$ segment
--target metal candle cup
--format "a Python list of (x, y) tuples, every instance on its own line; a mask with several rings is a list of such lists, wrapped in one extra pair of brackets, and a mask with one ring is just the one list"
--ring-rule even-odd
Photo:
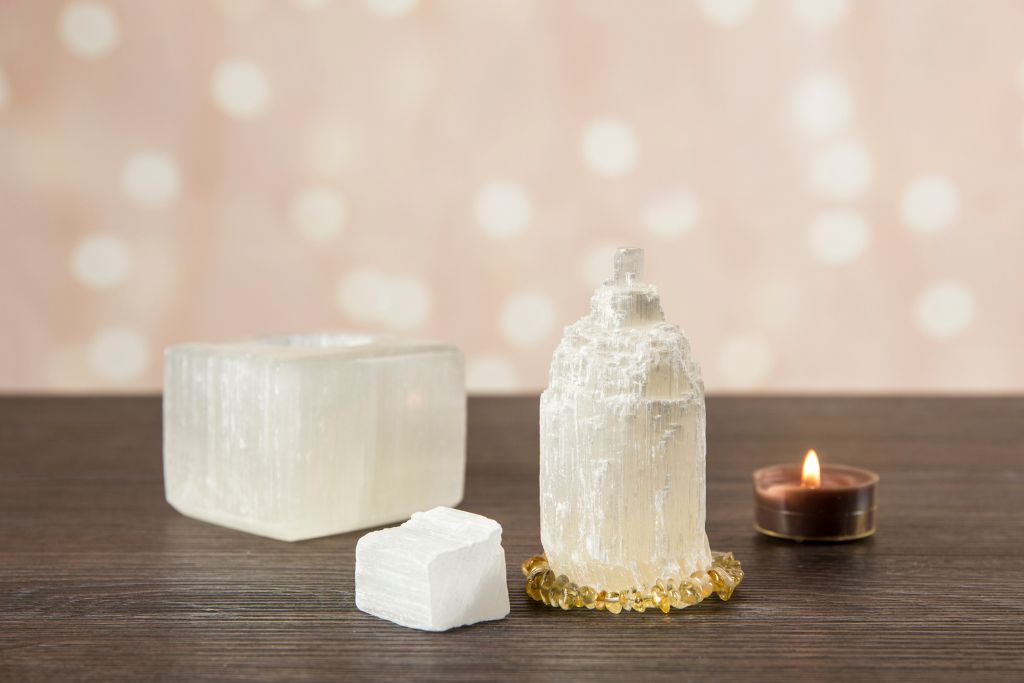
[(755, 502), (755, 528), (765, 535), (799, 541), (848, 541), (867, 537), (875, 532), (875, 497), (878, 475), (872, 471), (840, 465), (824, 465), (817, 471), (817, 455), (810, 451), (803, 467), (799, 464), (774, 465), (756, 470), (753, 475)]

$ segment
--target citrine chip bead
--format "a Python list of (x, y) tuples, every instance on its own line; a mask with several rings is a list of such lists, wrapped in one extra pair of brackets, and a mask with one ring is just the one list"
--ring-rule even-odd
[(531, 599), (539, 601), (541, 600), (541, 596), (540, 581), (543, 575), (539, 574), (534, 574), (526, 581), (526, 590), (527, 594)]
[(734, 583), (731, 576), (724, 570), (712, 569), (708, 572), (715, 592), (724, 602), (730, 599), (734, 589)]
[(620, 603), (624, 611), (632, 611), (633, 607), (633, 589), (626, 591), (622, 591), (620, 594)]
[(650, 590), (650, 598), (651, 606), (656, 607), (665, 613), (669, 612), (671, 608), (671, 603), (668, 596), (669, 592), (665, 584), (659, 579)]
[(562, 591), (560, 596), (559, 605), (563, 610), (567, 610), (572, 609), (575, 605), (575, 593), (567, 588)]
[(534, 556), (523, 562), (521, 569), (524, 576), (528, 576), (533, 570), (542, 567), (546, 568), (547, 564), (546, 558), (543, 556)]
[(701, 600), (701, 590), (699, 585), (694, 579), (686, 579), (681, 583), (680, 588), (681, 599), (685, 606), (693, 605)]
[(696, 583), (702, 598), (708, 597), (711, 595), (713, 588), (711, 580), (707, 572), (705, 571), (697, 571), (692, 574), (691, 577)]

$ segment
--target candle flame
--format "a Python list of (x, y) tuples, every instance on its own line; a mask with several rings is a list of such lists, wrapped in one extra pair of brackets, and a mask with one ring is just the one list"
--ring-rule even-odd
[(816, 488), (820, 486), (821, 480), (819, 459), (815, 451), (812, 449), (807, 452), (803, 462), (802, 473), (802, 486), (810, 488)]

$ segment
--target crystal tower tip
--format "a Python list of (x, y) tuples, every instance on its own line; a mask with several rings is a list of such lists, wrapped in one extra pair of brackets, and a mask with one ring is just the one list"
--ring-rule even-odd
[(630, 247), (621, 247), (616, 250), (614, 261), (614, 279), (615, 283), (620, 285), (631, 284), (640, 280), (642, 275), (643, 265), (643, 249)]

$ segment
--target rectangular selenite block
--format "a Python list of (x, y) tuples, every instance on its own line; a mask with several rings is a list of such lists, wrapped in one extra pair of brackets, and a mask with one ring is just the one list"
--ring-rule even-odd
[(482, 621), (502, 619), (509, 614), (510, 606), (507, 586), (504, 550), (501, 545), (502, 527), (494, 520), (464, 511), (441, 507), (414, 514), (410, 520), (398, 527), (372, 532), (359, 539), (356, 549), (356, 606), (362, 611), (407, 627), (432, 631), (441, 631)]
[(309, 334), (221, 344), (183, 344), (166, 349), (164, 388), (164, 470), (167, 501), (189, 517), (272, 538), (293, 541), (340, 533), (407, 519), (413, 512), (441, 505), (454, 506), (463, 498), (466, 410), (462, 353), (452, 346), (387, 337), (344, 334)]

